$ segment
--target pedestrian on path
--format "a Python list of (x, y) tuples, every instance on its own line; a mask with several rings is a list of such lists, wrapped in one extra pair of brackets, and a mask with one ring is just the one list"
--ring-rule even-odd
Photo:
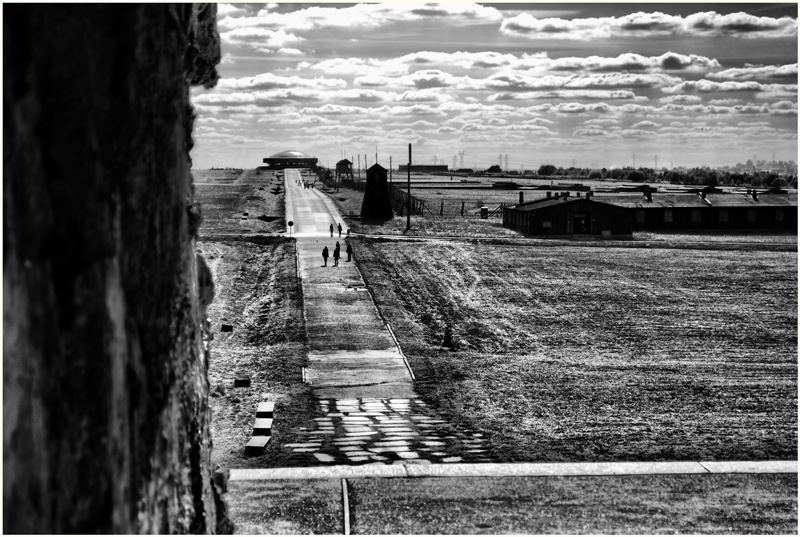
[(332, 223), (331, 223), (329, 227), (330, 231), (330, 236), (333, 237), (333, 235), (334, 227)]
[(350, 262), (353, 251), (353, 250), (352, 246), (348, 243), (347, 245), (346, 252), (348, 257), (347, 258), (347, 262)]
[(338, 264), (340, 256), (340, 248), (337, 242), (337, 245), (334, 250), (333, 255), (334, 261), (334, 265), (332, 266), (338, 266)]
[(324, 266), (327, 266), (327, 261), (329, 254), (327, 246), (325, 246), (322, 251), (322, 255), (324, 263), (323, 267)]
[(343, 230), (341, 223), (338, 224), (338, 230), (339, 236), (341, 239), (342, 233), (342, 228)]

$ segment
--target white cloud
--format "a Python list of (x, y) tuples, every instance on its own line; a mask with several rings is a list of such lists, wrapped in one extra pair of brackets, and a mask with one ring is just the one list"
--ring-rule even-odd
[[(736, 104), (740, 104), (741, 99), (731, 98), (727, 98), (723, 99), (713, 99), (708, 102), (709, 105), (722, 106), (731, 106)], [(663, 100), (666, 98), (662, 98), (662, 102)]]
[(218, 17), (227, 17), (229, 16), (234, 17), (246, 14), (248, 12), (240, 6), (233, 4), (229, 4), (221, 3), (217, 5), (217, 13)]
[(727, 80), (787, 80), (796, 81), (798, 74), (798, 63), (784, 65), (773, 65), (761, 66), (747, 65), (741, 68), (733, 68), (708, 74), (708, 78)]
[(684, 17), (656, 12), (650, 13), (639, 12), (619, 17), (579, 18), (568, 20), (557, 18), (536, 18), (526, 12), (504, 20), (501, 24), (501, 32), (506, 35), (536, 39), (545, 39), (592, 40), (618, 38), (666, 36), (728, 36), (744, 38), (764, 38), (789, 37), (797, 35), (797, 21), (789, 16), (778, 19), (767, 17), (758, 17), (743, 13), (721, 15), (715, 12), (707, 12), (697, 13)]
[(655, 128), (661, 127), (659, 124), (649, 120), (644, 120), (634, 124), (629, 127), (632, 129)]
[(663, 74), (646, 74), (606, 73), (585, 75), (563, 76), (532, 76), (512, 72), (493, 75), (484, 81), (486, 88), (497, 89), (504, 89), (514, 91), (523, 91), (533, 89), (560, 89), (571, 88), (575, 89), (604, 88), (610, 87), (617, 88), (652, 87), (679, 83), (682, 79)]
[(797, 93), (797, 85), (768, 84), (764, 84), (754, 81), (733, 81), (729, 80), (718, 82), (703, 79), (695, 81), (684, 81), (673, 86), (663, 87), (662, 91), (669, 94), (680, 93), (690, 93), (697, 92), (701, 93), (722, 92), (757, 92), (765, 94), (761, 98), (780, 97), (788, 97)]
[(282, 76), (277, 76), (270, 73), (264, 73), (253, 77), (235, 78), (224, 78), (219, 80), (215, 89), (220, 90), (264, 90), (278, 88), (293, 88), (300, 87), (321, 89), (319, 88), (342, 89), (348, 85), (343, 79), (319, 78), (304, 78), (297, 76), (286, 77)]
[(302, 56), (308, 53), (295, 48), (280, 48), (276, 53), (280, 55), (291, 56)]
[(313, 6), (285, 13), (278, 13), (266, 8), (253, 17), (225, 17), (217, 23), (222, 30), (246, 27), (261, 27), (282, 28), (295, 31), (306, 31), (330, 28), (376, 28), (405, 22), (416, 23), (427, 20), (441, 21), (441, 24), (464, 24), (493, 22), (501, 19), (502, 15), (497, 9), (469, 3), (444, 2), (440, 4), (426, 3), (399, 3), (365, 3), (342, 7), (333, 5)]
[(667, 52), (659, 56), (645, 56), (633, 53), (625, 53), (615, 57), (590, 56), (586, 57), (566, 57), (551, 59), (546, 56), (524, 57), (518, 61), (509, 63), (510, 67), (541, 72), (553, 71), (558, 72), (623, 72), (627, 71), (644, 72), (680, 71), (704, 73), (710, 70), (721, 68), (719, 62), (715, 59), (693, 54), (687, 55), (671, 52)]
[(354, 75), (364, 77), (388, 77), (404, 75), (408, 73), (408, 66), (397, 59), (381, 60), (370, 58), (362, 58), (350, 57), (348, 58), (337, 58), (321, 61), (316, 63), (306, 62), (302, 62), (297, 65), (297, 71), (305, 71), (312, 70), (334, 75)]
[(281, 48), (289, 44), (301, 43), (304, 39), (293, 34), (285, 32), (283, 29), (279, 30), (272, 30), (263, 28), (249, 27), (242, 27), (221, 34), (221, 39), (224, 45), (246, 45), (258, 49)]
[(702, 102), (702, 98), (698, 96), (694, 95), (678, 94), (680, 95), (672, 95), (661, 97), (660, 100), (663, 103), (675, 103), (684, 104), (697, 103)]
[(523, 100), (566, 99), (597, 100), (627, 100), (646, 101), (647, 97), (638, 96), (631, 91), (625, 90), (554, 90), (541, 92), (498, 93), (488, 96), (486, 100), (493, 101)]
[(599, 118), (595, 119), (585, 120), (582, 125), (589, 126), (600, 126), (617, 125), (621, 122), (617, 119), (613, 118)]

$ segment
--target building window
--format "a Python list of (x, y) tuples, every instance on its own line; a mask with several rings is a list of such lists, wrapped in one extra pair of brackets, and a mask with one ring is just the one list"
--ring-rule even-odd
[(551, 228), (551, 221), (543, 221), (542, 224), (542, 228), (549, 229)]
[(668, 209), (664, 211), (664, 222), (667, 223), (672, 223), (673, 221), (673, 211)]
[(701, 211), (699, 210), (692, 210), (692, 223), (698, 224), (701, 223)]
[(756, 210), (754, 209), (748, 209), (748, 215), (747, 213), (748, 221), (748, 222), (752, 223), (756, 222)]
[(728, 211), (722, 208), (719, 212), (719, 222), (722, 223), (728, 223)]
[(644, 224), (645, 220), (645, 214), (644, 210), (637, 210), (636, 213), (636, 223), (639, 224)]
[(782, 209), (777, 209), (775, 212), (775, 221), (778, 222), (783, 222), (784, 220), (784, 210)]

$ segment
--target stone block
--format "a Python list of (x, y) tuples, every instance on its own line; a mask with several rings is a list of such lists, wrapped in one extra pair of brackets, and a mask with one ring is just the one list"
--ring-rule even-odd
[(248, 442), (245, 447), (245, 454), (250, 455), (259, 455), (263, 453), (267, 445), (271, 439), (271, 436), (263, 435), (253, 436)]
[(253, 436), (267, 436), (271, 435), (271, 431), (273, 420), (264, 418), (256, 418), (253, 431)]
[(234, 382), (234, 387), (250, 387), (251, 383), (250, 379), (248, 378), (244, 378), (240, 379), (235, 379)]
[(259, 402), (256, 413), (256, 418), (274, 418), (274, 402), (268, 401), (264, 402)]

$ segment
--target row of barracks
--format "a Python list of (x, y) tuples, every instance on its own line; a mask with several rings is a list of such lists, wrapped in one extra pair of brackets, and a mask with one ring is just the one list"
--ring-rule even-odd
[(513, 206), (503, 207), (503, 225), (536, 236), (596, 235), (606, 237), (630, 237), (634, 231), (729, 230), (774, 230), (797, 231), (797, 193), (770, 193), (751, 191), (744, 193), (701, 192), (687, 193), (664, 193), (645, 191), (640, 193), (593, 193), (548, 192), (546, 197)]

